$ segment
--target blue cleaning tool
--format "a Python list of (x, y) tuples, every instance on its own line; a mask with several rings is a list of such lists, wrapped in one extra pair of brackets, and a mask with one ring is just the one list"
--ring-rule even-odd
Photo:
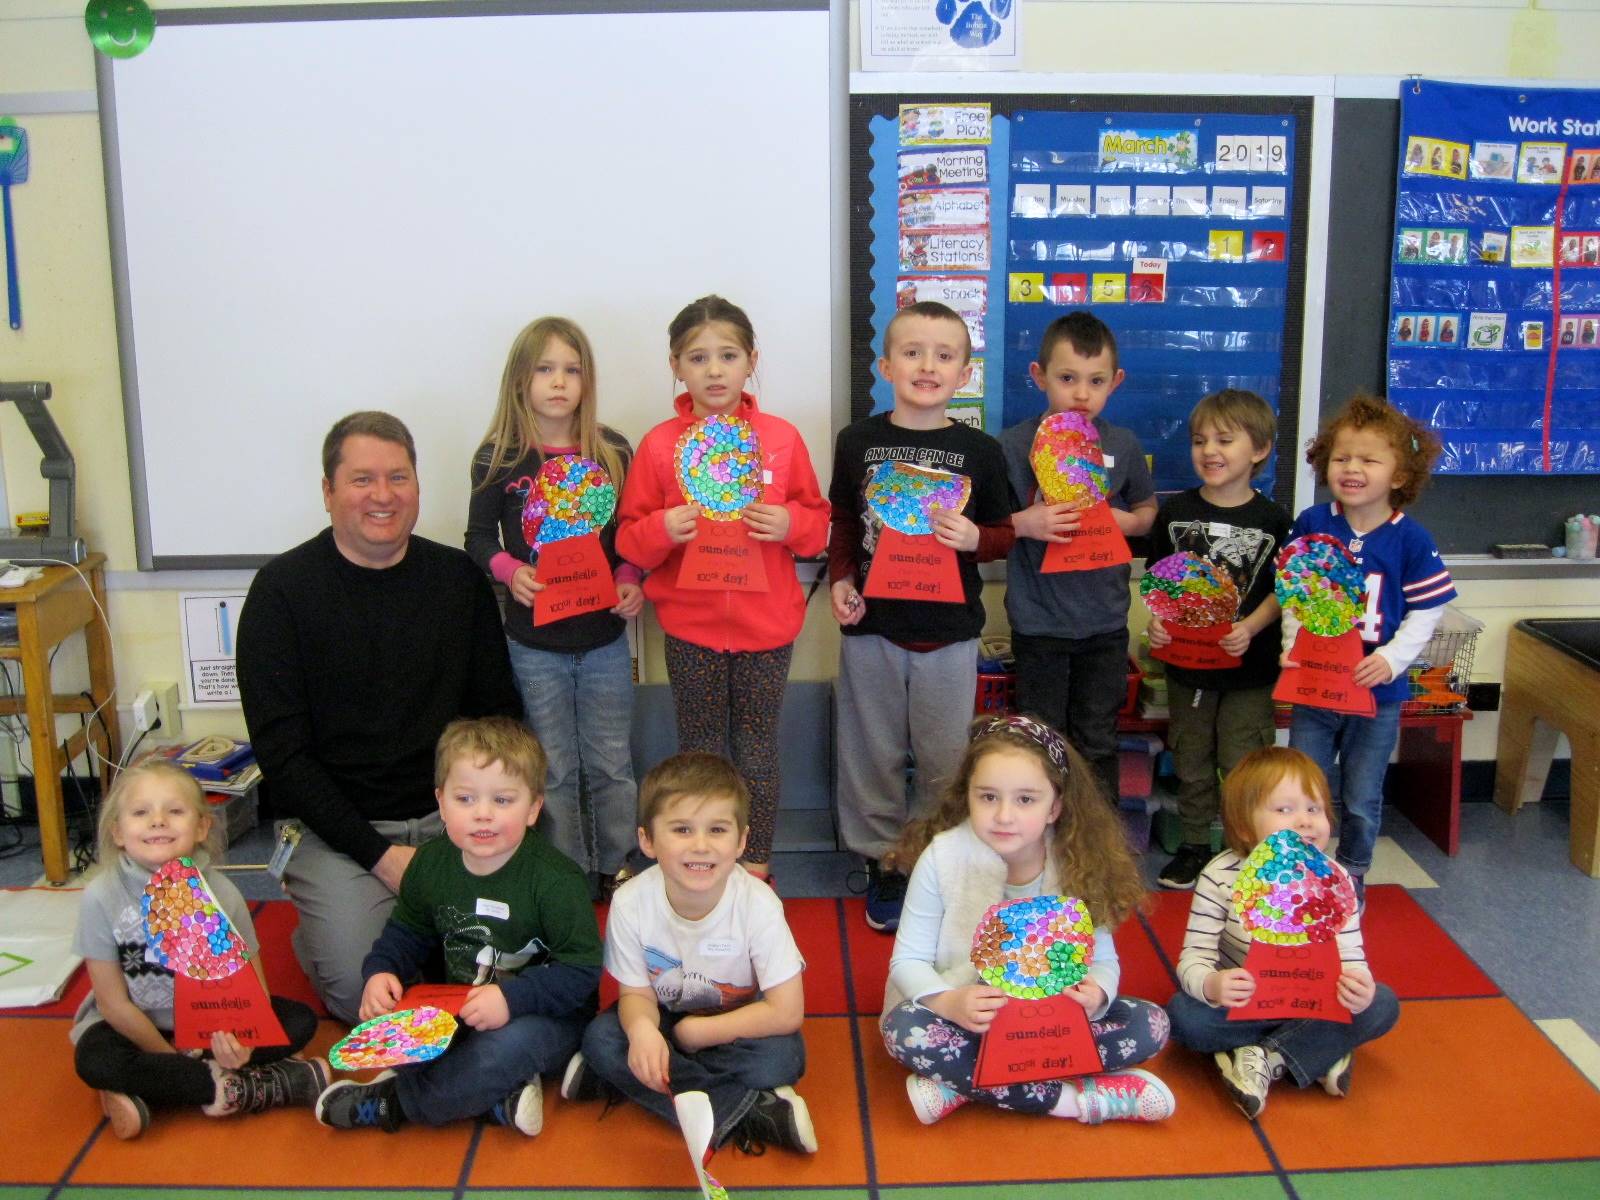
[(10, 186), (26, 182), (29, 170), (29, 157), (26, 131), (16, 124), (13, 118), (0, 118), (0, 202), (3, 206), (4, 241), (6, 262), (9, 321), (12, 329), (21, 329), (21, 307)]

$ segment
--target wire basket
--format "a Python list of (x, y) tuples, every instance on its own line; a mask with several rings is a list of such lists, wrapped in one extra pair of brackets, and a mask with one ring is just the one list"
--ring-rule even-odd
[(1449, 606), (1437, 630), (1408, 670), (1410, 697), (1402, 703), (1402, 713), (1415, 715), (1459, 712), (1467, 708), (1467, 691), (1471, 678), (1477, 638), (1483, 627), (1481, 622), (1458, 609)]

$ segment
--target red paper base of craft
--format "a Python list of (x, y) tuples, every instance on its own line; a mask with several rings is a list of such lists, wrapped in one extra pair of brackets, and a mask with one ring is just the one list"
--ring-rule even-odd
[(1363, 660), (1364, 654), (1359, 635), (1353, 630), (1333, 638), (1316, 636), (1303, 628), (1298, 633), (1291, 656), (1298, 666), (1282, 670), (1272, 693), (1274, 699), (1300, 705), (1363, 716), (1375, 716), (1376, 704), (1371, 689), (1353, 684), (1351, 675)]
[(1243, 967), (1256, 978), (1256, 990), (1245, 1005), (1228, 1010), (1228, 1021), (1311, 1019), (1350, 1023), (1353, 1015), (1337, 999), (1337, 984), (1341, 969), (1338, 944), (1333, 940), (1298, 946), (1286, 946), (1253, 941)]
[(1232, 629), (1231, 623), (1197, 628), (1192, 628), (1163, 623), (1163, 627), (1172, 638), (1171, 644), (1150, 651), (1151, 657), (1181, 668), (1196, 669), (1219, 669), (1241, 665), (1241, 659), (1222, 650), (1218, 644)]
[(1065, 542), (1048, 542), (1041, 568), (1042, 573), (1090, 570), (1127, 563), (1131, 560), (1131, 552), (1108, 504), (1102, 500), (1083, 512), (1078, 526)]
[(869, 598), (965, 603), (966, 598), (955, 551), (939, 543), (932, 534), (908, 535), (885, 526), (881, 532), (863, 595)]
[(1056, 1079), (1100, 1072), (1103, 1068), (1084, 1007), (1066, 995), (1034, 1000), (1011, 998), (997, 1013), (980, 1043), (974, 1074), (975, 1086), (988, 1087)]
[(533, 624), (539, 626), (589, 613), (606, 611), (618, 604), (619, 599), (611, 568), (597, 533), (591, 533), (550, 543), (540, 548), (535, 576), (545, 587), (534, 597)]
[(713, 521), (701, 514), (697, 519), (697, 535), (686, 544), (677, 580), (679, 588), (698, 590), (728, 590), (765, 592), (769, 590), (761, 545), (752, 539), (743, 521)]
[(183, 974), (175, 975), (174, 1024), (173, 1045), (180, 1050), (209, 1049), (214, 1032), (230, 1032), (243, 1046), (286, 1046), (289, 1041), (252, 966), (247, 964), (229, 976), (216, 980), (196, 981)]
[(406, 989), (397, 1005), (396, 1010), (412, 1009), (429, 1006), (448, 1012), (459, 1018), (461, 1007), (472, 988), (468, 985), (420, 983)]

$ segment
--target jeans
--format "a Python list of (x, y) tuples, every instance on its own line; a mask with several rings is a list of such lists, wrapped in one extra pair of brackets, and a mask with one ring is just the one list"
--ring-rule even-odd
[[(891, 1057), (916, 1074), (944, 1083), (962, 1096), (1003, 1109), (1033, 1113), (1048, 1113), (1059, 1100), (1064, 1082), (1060, 1079), (984, 1088), (973, 1083), (981, 1037), (917, 1004), (908, 1000), (888, 1012), (880, 1019), (880, 1034)], [(1108, 1071), (1122, 1071), (1155, 1056), (1166, 1043), (1170, 1028), (1162, 1007), (1141, 999), (1118, 996), (1099, 1019), (1089, 1022), (1102, 1065)]]
[(402, 1109), (409, 1120), (434, 1125), (480, 1116), (535, 1077), (561, 1070), (578, 1048), (583, 1034), (585, 1014), (581, 1012), (558, 1018), (536, 1015), (515, 1016), (501, 1028), (481, 1032), (461, 1024), (445, 1054), (428, 1062), (397, 1069), (395, 1083)]
[[(721, 1146), (755, 1102), (757, 1092), (795, 1084), (805, 1071), (805, 1044), (799, 1032), (759, 1038), (743, 1038), (688, 1054), (674, 1043), (671, 1030), (685, 1014), (661, 1012), (661, 1031), (670, 1049), (669, 1080), (674, 1093), (705, 1091), (711, 1102), (715, 1123), (711, 1146)], [(597, 1016), (583, 1035), (583, 1051), (587, 1063), (599, 1076), (629, 1098), (675, 1126), (677, 1121), (672, 1097), (645, 1087), (633, 1074), (628, 1064), (629, 1042), (614, 1006)]]
[[(636, 790), (630, 748), (633, 695), (632, 663), (626, 636), (620, 635), (607, 645), (577, 653), (544, 651), (507, 638), (513, 672), (522, 695), (528, 725), (540, 741), (548, 760), (545, 805), (539, 824), (549, 842), (584, 869), (615, 875), (634, 845), (637, 822)], [(587, 818), (581, 810), (580, 785), (587, 790), (590, 811)], [(593, 840), (593, 856), (585, 842)]]
[(1066, 736), (1095, 770), (1113, 807), (1120, 800), (1120, 787), (1116, 721), (1127, 696), (1128, 633), (1125, 629), (1077, 639), (1019, 634), (1013, 630), (1012, 647), (1015, 658), (1017, 711), (1037, 717)]
[[(86, 1028), (75, 1047), (75, 1068), (81, 1080), (93, 1088), (138, 1096), (151, 1107), (196, 1107), (212, 1104), (216, 1098), (216, 1081), (208, 1064), (209, 1051), (201, 1058), (189, 1054), (155, 1053), (144, 1050), (103, 1020)], [(272, 995), (269, 1002), (289, 1041), (288, 1045), (253, 1049), (250, 1063), (265, 1064), (286, 1058), (302, 1050), (317, 1032), (317, 1019), (309, 1007), (295, 1000)]]
[(1345, 1054), (1387, 1032), (1398, 1020), (1400, 1006), (1393, 990), (1379, 982), (1372, 1003), (1349, 1024), (1320, 1020), (1256, 1021), (1229, 1021), (1227, 1008), (1215, 1008), (1180, 991), (1167, 1004), (1174, 1039), (1188, 1048), (1205, 1054), (1257, 1045), (1276, 1050), (1284, 1059), (1288, 1072), (1300, 1087), (1309, 1087), (1329, 1071)]
[(1293, 709), (1290, 731), (1290, 746), (1309, 755), (1329, 778), (1330, 790), (1342, 809), (1337, 859), (1352, 875), (1361, 876), (1368, 871), (1381, 824), (1384, 780), (1388, 762), (1398, 740), (1401, 702), (1379, 703), (1375, 717), (1368, 718), (1297, 705)]

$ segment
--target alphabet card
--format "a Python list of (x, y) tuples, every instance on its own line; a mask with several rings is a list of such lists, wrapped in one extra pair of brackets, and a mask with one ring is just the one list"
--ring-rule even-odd
[(1016, 899), (996, 904), (986, 912), (975, 933), (971, 955), (981, 979), (1009, 996), (982, 1037), (974, 1073), (975, 1085), (987, 1088), (1099, 1072), (1102, 1066), (1084, 1006), (1066, 992), (1085, 978), (1093, 958), (1094, 926), (1084, 903), (1075, 897), (1054, 895)]
[(1231, 576), (1209, 560), (1185, 550), (1158, 560), (1148, 568), (1140, 583), (1140, 593), (1151, 613), (1159, 619), (1172, 640), (1165, 646), (1151, 649), (1151, 657), (1183, 668), (1214, 669), (1240, 665), (1241, 659), (1222, 650), (1218, 642), (1231, 631), (1239, 606), (1238, 588)]
[(1274, 699), (1328, 710), (1371, 716), (1377, 711), (1371, 689), (1354, 684), (1351, 677), (1365, 655), (1355, 626), (1365, 608), (1365, 578), (1343, 543), (1330, 535), (1313, 533), (1286, 543), (1277, 561), (1275, 588), (1278, 601), (1301, 625), (1290, 656), (1297, 665), (1283, 669), (1272, 693)]
[(575, 454), (547, 458), (533, 479), (523, 478), (513, 486), (526, 497), (522, 517), (524, 539), (536, 552), (536, 577), (543, 586), (534, 599), (533, 624), (542, 625), (587, 613), (609, 610), (619, 602), (613, 575), (599, 535), (616, 511), (617, 495), (615, 486), (599, 463)]
[(741, 518), (745, 507), (760, 501), (764, 485), (763, 462), (759, 439), (750, 423), (739, 417), (711, 415), (693, 424), (680, 436), (673, 453), (678, 482), (686, 501), (700, 508), (695, 537), (686, 544), (677, 580), (678, 586), (691, 589), (765, 592), (769, 590), (760, 544), (752, 540)]
[(971, 481), (966, 475), (887, 460), (874, 467), (866, 480), (864, 495), (867, 508), (882, 524), (863, 595), (870, 597), (962, 603), (966, 602), (955, 551), (935, 539), (932, 520), (938, 510), (961, 514), (970, 499)]
[(1238, 874), (1232, 897), (1234, 909), (1252, 940), (1244, 966), (1256, 979), (1256, 990), (1244, 1005), (1229, 1010), (1228, 1020), (1315, 1019), (1349, 1023), (1353, 1016), (1336, 998), (1341, 966), (1336, 936), (1356, 910), (1357, 902), (1349, 875), (1315, 846), (1309, 844), (1291, 829), (1276, 831), (1252, 850)]
[(1046, 573), (1095, 569), (1131, 561), (1131, 553), (1106, 501), (1110, 477), (1093, 423), (1079, 412), (1048, 413), (1040, 422), (1029, 457), (1040, 492), (1049, 504), (1070, 504), (1083, 511), (1077, 529), (1068, 535), (1068, 541), (1048, 543), (1041, 570)]

